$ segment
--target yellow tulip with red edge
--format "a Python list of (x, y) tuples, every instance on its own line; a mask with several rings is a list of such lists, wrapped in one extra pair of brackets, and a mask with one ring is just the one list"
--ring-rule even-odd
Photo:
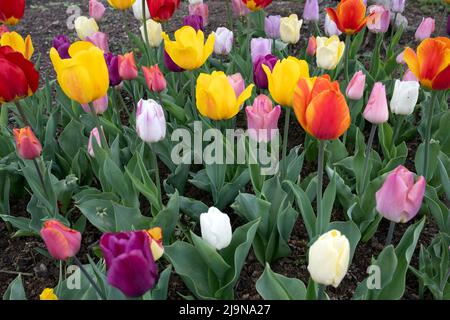
[(33, 43), (29, 34), (24, 40), (21, 35), (14, 31), (12, 32), (6, 32), (1, 35), (0, 42), (0, 46), (7, 46), (11, 47), (14, 51), (19, 52), (29, 61), (34, 51)]

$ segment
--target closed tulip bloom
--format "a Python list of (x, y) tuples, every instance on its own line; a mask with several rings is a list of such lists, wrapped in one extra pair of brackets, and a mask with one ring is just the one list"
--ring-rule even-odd
[(203, 21), (203, 26), (207, 26), (209, 22), (209, 9), (207, 4), (202, 2), (201, 3), (189, 4), (188, 9), (190, 15), (198, 15), (202, 17)]
[(142, 1), (146, 2), (145, 3), (145, 20), (150, 19), (151, 16), (150, 13), (147, 2), (144, 0), (136, 0), (136, 1), (132, 6), (133, 14), (136, 19), (140, 21), (143, 21), (144, 19), (144, 13), (142, 9)]
[(306, 0), (304, 9), (303, 14), (303, 19), (307, 21), (319, 21), (319, 7), (318, 0)]
[(28, 126), (20, 129), (14, 128), (13, 130), (16, 146), (17, 152), (22, 159), (31, 160), (38, 158), (41, 154), (42, 150), (42, 146), (30, 127)]
[(201, 16), (197, 15), (188, 15), (190, 16), (186, 16), (183, 20), (183, 26), (191, 26), (195, 31), (202, 30), (202, 31), (204, 30), (203, 25), (203, 19)]
[(43, 227), (40, 231), (40, 234), (49, 252), (52, 257), (58, 260), (65, 260), (76, 255), (80, 249), (81, 241), (81, 234), (77, 231), (69, 228), (64, 225), (56, 219), (52, 219), (44, 222)]
[(363, 29), (366, 24), (366, 7), (362, 0), (341, 0), (336, 9), (332, 8), (327, 8), (326, 10), (331, 20), (333, 20), (336, 24), (338, 29), (342, 32), (348, 34), (352, 34), (357, 33)]
[(395, 13), (403, 13), (405, 6), (406, 0), (392, 0), (391, 5), (391, 10)]
[(339, 138), (342, 134), (346, 132), (350, 125), (350, 112), (344, 96), (341, 92), (337, 81), (331, 82), (329, 75), (325, 75), (317, 78), (301, 77), (295, 88), (293, 103), (293, 107), (297, 120), (306, 132), (312, 136), (320, 140), (333, 140)]
[(8, 45), (4, 47), (0, 47), (0, 77), (1, 81), (0, 90), (0, 104), (29, 96), (33, 94), (37, 90), (39, 82), (39, 74), (36, 70), (34, 64), (25, 58), (21, 53), (13, 51)]
[(328, 38), (326, 37), (316, 37), (316, 42), (317, 46), (316, 53), (316, 60), (317, 66), (323, 69), (328, 70), (334, 70), (337, 66), (341, 59), (346, 49), (345, 47), (345, 43), (339, 40), (338, 36), (335, 35)]
[(252, 61), (252, 63), (255, 63), (258, 58), (266, 55), (271, 54), (272, 44), (273, 39), (259, 38), (253, 38), (250, 43), (250, 50)]
[(239, 97), (245, 89), (245, 82), (241, 74), (240, 73), (236, 73), (227, 77), (229, 82), (233, 88), (233, 89), (235, 93), (236, 97)]
[(216, 33), (216, 38), (214, 48), (214, 52), (219, 55), (227, 55), (231, 52), (233, 45), (234, 35), (233, 37), (233, 32), (228, 29), (224, 27), (220, 27), (216, 30), (215, 35)]
[(167, 83), (164, 76), (160, 70), (158, 65), (157, 64), (149, 68), (144, 66), (142, 68), (147, 85), (150, 91), (153, 92), (159, 93), (165, 90), (167, 86)]
[(292, 13), (289, 17), (285, 17), (281, 18), (280, 23), (280, 37), (283, 42), (288, 43), (294, 44), (298, 42), (300, 38), (300, 31), (303, 21), (304, 20), (299, 20), (297, 15)]
[(242, 0), (251, 11), (256, 11), (262, 9), (263, 9), (273, 2), (271, 1), (273, 0)]
[(332, 20), (330, 18), (328, 14), (326, 12), (325, 16), (324, 25), (324, 30), (326, 35), (328, 36), (337, 35), (341, 35), (342, 33), (337, 27), (336, 23)]
[(58, 298), (54, 292), (55, 291), (51, 288), (45, 288), (39, 296), (39, 300), (58, 300)]
[(278, 60), (278, 58), (271, 54), (269, 54), (265, 56), (260, 56), (253, 65), (253, 79), (256, 86), (261, 89), (267, 89), (268, 87), (268, 82), (267, 75), (263, 69), (263, 65), (267, 66), (271, 72)]
[(382, 186), (376, 193), (376, 209), (382, 216), (391, 221), (398, 223), (406, 223), (415, 217), (419, 211), (422, 204), (426, 186), (426, 179), (421, 175), (415, 183), (414, 174), (404, 167), (400, 165), (388, 175)]
[(281, 16), (279, 15), (270, 15), (266, 17), (265, 18), (265, 33), (268, 38), (275, 39), (279, 39), (280, 37), (280, 28)]
[(100, 2), (96, 0), (90, 0), (89, 3), (89, 13), (90, 17), (96, 19), (94, 20), (99, 21), (102, 19), (106, 9), (105, 10), (105, 6)]
[(407, 69), (402, 78), (403, 81), (414, 81), (419, 82), (419, 81), (412, 71), (409, 69)]
[(114, 8), (120, 10), (126, 10), (132, 7), (136, 0), (108, 0), (108, 3)]
[(350, 260), (350, 245), (348, 239), (337, 230), (332, 230), (320, 236), (312, 245), (309, 250), (308, 259), (308, 270), (312, 278), (316, 283), (324, 285), (331, 285), (336, 288), (337, 288), (347, 273)]
[(346, 89), (346, 95), (348, 99), (355, 100), (360, 100), (362, 97), (364, 93), (366, 77), (360, 69), (358, 72), (356, 72), (350, 81)]
[(119, 61), (118, 56), (114, 55), (111, 53), (107, 53), (105, 54), (104, 55), (105, 61), (107, 65), (108, 72), (109, 78), (109, 86), (113, 87), (118, 85), (122, 82), (122, 78), (120, 77), (119, 70)]
[(25, 6), (25, 0), (13, 0), (15, 1), (7, 0), (0, 0), (0, 22), (7, 25), (16, 25), (22, 18), (24, 14)]
[(0, 46), (7, 46), (11, 47), (14, 51), (19, 52), (29, 61), (34, 51), (33, 43), (29, 34), (24, 40), (21, 35), (16, 32), (8, 32), (1, 35), (0, 41)]
[(317, 42), (315, 37), (313, 36), (311, 36), (308, 40), (308, 44), (306, 52), (309, 56), (314, 56), (316, 54), (317, 46)]
[(212, 32), (208, 37), (205, 44), (204, 41), (204, 35), (201, 30), (195, 31), (191, 26), (185, 26), (175, 31), (175, 41), (170, 40), (169, 36), (164, 32), (163, 35), (165, 49), (173, 61), (180, 67), (186, 70), (193, 70), (201, 67), (212, 53), (214, 48), (215, 36)]
[(385, 87), (381, 82), (376, 82), (374, 85), (367, 104), (363, 113), (363, 116), (365, 119), (373, 124), (381, 124), (388, 121), (389, 115), (388, 107), (387, 103)]
[(149, 8), (150, 14), (153, 20), (160, 22), (169, 21), (173, 15), (175, 11), (180, 5), (180, 0), (147, 0), (147, 4)]
[(132, 80), (138, 77), (138, 71), (135, 60), (133, 52), (130, 52), (123, 55), (119, 55), (118, 57), (119, 73), (120, 77), (124, 80)]
[(162, 241), (163, 236), (161, 227), (154, 227), (146, 231), (149, 237), (150, 245), (150, 247), (154, 261), (156, 261), (160, 259), (164, 253), (164, 247)]
[(63, 35), (59, 35), (55, 37), (54, 36), (52, 43), (53, 48), (55, 48), (58, 52), (61, 58), (62, 59), (66, 59), (70, 58), (68, 51), (71, 44), (69, 39), (67, 36)]
[(242, 0), (232, 0), (232, 9), (235, 15), (240, 17), (241, 16), (249, 15), (250, 11), (246, 5)]
[(263, 67), (268, 79), (268, 89), (273, 99), (279, 104), (286, 107), (291, 107), (293, 104), (293, 100), (294, 90), (298, 81), (302, 77), (309, 77), (309, 68), (307, 62), (304, 60), (300, 60), (291, 56), (285, 59), (277, 61), (272, 71), (267, 66), (263, 65)]
[[(93, 101), (92, 103), (95, 113), (99, 115), (104, 113), (107, 110), (109, 101), (108, 95), (105, 95), (105, 96)], [(81, 106), (86, 113), (91, 113), (90, 107), (89, 104), (82, 104)]]
[(164, 139), (166, 134), (166, 122), (163, 109), (157, 102), (151, 99), (147, 100), (141, 99), (138, 103), (137, 107), (136, 116), (136, 127), (137, 135), (145, 142), (150, 143), (154, 143), (160, 141)]
[(405, 64), (404, 55), (404, 51), (402, 51), (402, 52), (398, 54), (396, 58), (396, 62), (399, 64)]
[(218, 209), (214, 207), (210, 207), (207, 213), (202, 213), (200, 216), (200, 223), (202, 238), (209, 244), (216, 249), (219, 250), (226, 248), (230, 244), (232, 237), (232, 230), (229, 216), (223, 213)]
[(416, 81), (401, 81), (397, 79), (395, 83), (393, 94), (390, 103), (391, 112), (395, 114), (403, 115), (407, 115), (412, 114), (417, 103), (419, 95), (419, 90), (420, 84)]
[(250, 97), (254, 85), (250, 85), (238, 96), (235, 94), (238, 89), (233, 87), (225, 73), (219, 71), (215, 71), (211, 74), (201, 73), (197, 79), (196, 90), (196, 102), (197, 108), (200, 114), (213, 120), (225, 120), (233, 118), (239, 111), (241, 105)]
[(435, 19), (428, 17), (427, 18), (423, 18), (422, 21), (416, 31), (415, 35), (415, 39), (418, 41), (422, 41), (430, 37), (433, 32), (434, 32), (435, 28)]
[(69, 51), (70, 59), (61, 59), (56, 49), (53, 47), (50, 51), (50, 57), (57, 75), (57, 80), (63, 91), (69, 98), (81, 104), (85, 104), (93, 101), (105, 96), (107, 93), (109, 82), (108, 68), (102, 51), (89, 42), (79, 41), (70, 46)]
[(85, 38), (91, 36), (95, 33), (99, 31), (98, 25), (97, 25), (96, 21), (92, 18), (88, 18), (84, 16), (79, 16), (75, 21), (74, 25), (78, 36), (81, 40), (85, 40)]
[(249, 136), (254, 140), (260, 142), (262, 141), (265, 142), (271, 141), (273, 137), (276, 133), (278, 128), (278, 122), (281, 112), (281, 108), (278, 104), (275, 108), (273, 108), (272, 101), (265, 95), (262, 94), (256, 97), (252, 106), (247, 106), (246, 109)]
[(369, 15), (367, 18), (367, 27), (371, 32), (376, 33), (384, 33), (388, 30), (390, 22), (390, 11), (381, 5), (373, 5), (369, 7)]
[[(94, 127), (91, 131), (89, 136), (87, 150), (89, 155), (94, 158), (95, 157), (94, 144), (94, 140), (98, 147), (102, 147), (101, 139), (100, 134), (97, 127)], [(103, 132), (103, 127), (102, 130)]]
[(185, 70), (177, 65), (168, 54), (164, 49), (164, 56), (163, 58), (165, 67), (170, 71), (175, 72), (181, 72), (185, 71)]
[(109, 52), (109, 44), (108, 35), (102, 32), (96, 32), (91, 36), (86, 37), (86, 41), (90, 42), (106, 53)]
[[(162, 41), (162, 28), (161, 24), (151, 19), (147, 21), (147, 29), (148, 37), (147, 42), (151, 47), (155, 47), (155, 48), (159, 47)], [(143, 39), (145, 39), (145, 33), (144, 26), (141, 26), (140, 29), (142, 36)]]
[(100, 247), (104, 255), (107, 268), (107, 279), (109, 284), (123, 292), (127, 297), (137, 297), (141, 296), (154, 287), (158, 279), (158, 270), (151, 251), (149, 237), (145, 231), (133, 231), (131, 232), (109, 233), (103, 234), (100, 240)]
[(445, 37), (438, 37), (436, 38), (432, 38), (422, 41), (417, 48), (417, 54), (412, 49), (408, 48), (405, 49), (404, 58), (407, 65), (412, 72), (419, 80), (422, 86), (435, 90), (446, 90), (450, 88), (450, 62), (449, 58), (450, 44), (450, 39)]

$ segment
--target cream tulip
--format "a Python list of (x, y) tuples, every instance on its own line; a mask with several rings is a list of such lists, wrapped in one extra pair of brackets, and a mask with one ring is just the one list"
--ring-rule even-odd
[(292, 13), (289, 17), (285, 17), (281, 18), (280, 23), (280, 37), (283, 42), (288, 43), (294, 44), (298, 42), (300, 38), (300, 31), (303, 21), (304, 20), (299, 20), (297, 15)]
[(84, 16), (80, 16), (75, 20), (74, 25), (78, 36), (81, 40), (85, 40), (86, 37), (89, 37), (99, 31), (99, 28), (94, 18), (88, 18)]
[[(161, 24), (151, 19), (148, 19), (146, 23), (147, 27), (148, 39), (148, 44), (152, 47), (159, 47), (162, 41), (162, 28)], [(141, 26), (140, 29), (142, 36), (143, 39), (145, 39), (145, 33), (144, 26)]]
[(328, 70), (332, 70), (336, 68), (342, 57), (344, 53), (345, 49), (345, 43), (339, 40), (338, 36), (334, 35), (328, 38), (326, 37), (317, 37), (316, 40), (317, 47), (316, 52), (316, 60), (317, 66), (323, 69)]

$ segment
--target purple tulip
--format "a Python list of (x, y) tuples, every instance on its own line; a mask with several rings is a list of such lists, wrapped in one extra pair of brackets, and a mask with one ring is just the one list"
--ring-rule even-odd
[(306, 0), (304, 9), (303, 14), (303, 19), (307, 21), (319, 21), (319, 9), (318, 0)]
[(116, 56), (111, 53), (105, 53), (104, 55), (108, 68), (110, 84), (110, 86), (116, 86), (120, 84), (122, 80), (119, 74), (119, 69), (118, 56)]
[(157, 266), (153, 258), (151, 250), (149, 237), (145, 231), (135, 231), (133, 232), (107, 233), (102, 236), (100, 240), (100, 247), (104, 256), (108, 270), (107, 277), (108, 283), (122, 291), (127, 297), (140, 297), (154, 287), (158, 279), (158, 273)]
[(176, 72), (181, 72), (185, 71), (185, 70), (177, 65), (172, 59), (166, 51), (165, 49), (164, 51), (164, 63), (166, 67), (169, 71)]
[(69, 39), (67, 36), (63, 35), (59, 35), (55, 37), (54, 36), (52, 46), (57, 50), (61, 59), (69, 59), (70, 57), (68, 50), (71, 44)]
[(261, 56), (265, 56), (272, 53), (271, 52), (272, 44), (273, 40), (272, 39), (260, 38), (256, 38), (252, 39), (250, 44), (252, 63), (255, 63), (257, 59)]
[(183, 20), (183, 26), (190, 26), (196, 30), (196, 31), (201, 30), (203, 31), (204, 29), (203, 17), (199, 15), (187, 15)]
[(265, 32), (267, 37), (272, 39), (276, 39), (280, 38), (280, 24), (281, 16), (279, 15), (270, 15), (265, 18)]
[(268, 87), (268, 81), (267, 76), (262, 66), (265, 65), (272, 71), (278, 59), (277, 57), (271, 54), (267, 54), (269, 55), (259, 57), (253, 65), (253, 76), (254, 82), (257, 87), (261, 89), (267, 89)]

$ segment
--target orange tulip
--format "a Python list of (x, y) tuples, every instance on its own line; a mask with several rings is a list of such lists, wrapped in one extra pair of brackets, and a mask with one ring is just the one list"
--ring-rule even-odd
[(339, 30), (344, 33), (349, 34), (353, 34), (357, 33), (363, 29), (366, 24), (366, 7), (362, 0), (341, 0), (336, 9), (331, 8), (327, 8), (326, 10), (331, 20), (335, 22)]
[(417, 53), (413, 50), (407, 47), (404, 52), (404, 59), (409, 68), (424, 87), (435, 90), (445, 90), (450, 89), (450, 39), (445, 37), (439, 37), (435, 38), (429, 38), (422, 41), (417, 48)]
[(42, 150), (42, 146), (30, 127), (29, 126), (19, 129), (15, 128), (13, 131), (15, 139), (18, 154), (22, 159), (32, 160), (40, 156)]
[(336, 139), (344, 133), (349, 127), (351, 122), (349, 109), (344, 96), (341, 92), (337, 81), (331, 82), (329, 75), (323, 75), (323, 76), (311, 78), (300, 78), (294, 92), (294, 97), (293, 108), (297, 119), (306, 132), (320, 140), (331, 140)]

